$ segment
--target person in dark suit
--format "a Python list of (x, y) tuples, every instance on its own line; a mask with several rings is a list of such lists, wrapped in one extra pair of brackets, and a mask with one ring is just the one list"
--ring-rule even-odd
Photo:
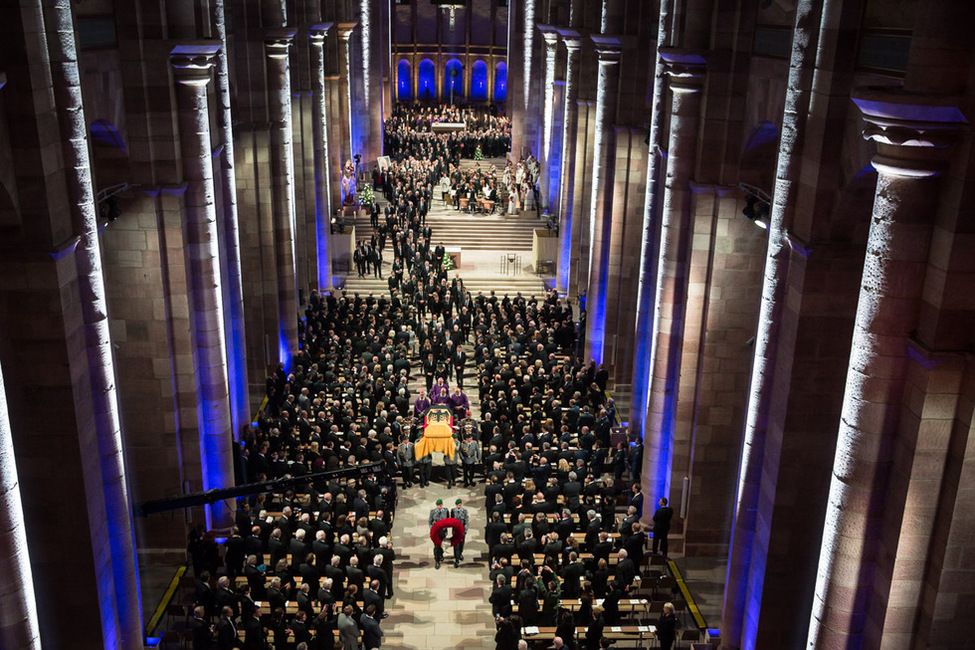
[(261, 607), (255, 607), (250, 615), (244, 622), (245, 638), (243, 650), (264, 650), (266, 642), (266, 631), (260, 620), (261, 612)]
[[(632, 487), (632, 493), (628, 505), (634, 507), (638, 517), (642, 517), (642, 514), (644, 497), (639, 483), (634, 483)], [(666, 499), (664, 499), (665, 503)]]
[(210, 650), (214, 641), (213, 628), (204, 617), (206, 613), (204, 606), (198, 606), (194, 608), (194, 615), (190, 622), (189, 629), (192, 630), (192, 644), (193, 650)]
[(236, 627), (233, 622), (234, 612), (229, 606), (221, 609), (220, 619), (217, 624), (216, 628), (217, 632), (217, 646), (219, 650), (232, 650), (239, 647)]
[(366, 608), (363, 616), (360, 619), (360, 624), (362, 628), (363, 643), (363, 647), (371, 650), (380, 648), (384, 634), (380, 628), (378, 621), (375, 620), (376, 608), (373, 604)]
[(563, 570), (561, 575), (563, 582), (562, 593), (565, 598), (577, 598), (580, 587), (580, 578), (586, 575), (587, 571), (583, 563), (579, 560), (576, 552), (572, 551), (569, 555), (569, 563)]
[(655, 512), (653, 518), (654, 525), (653, 532), (652, 553), (657, 555), (658, 551), (664, 556), (668, 556), (668, 543), (667, 538), (673, 516), (673, 509), (669, 507), (667, 499), (662, 497), (658, 502), (659, 506)]
[(224, 559), (226, 567), (227, 575), (230, 579), (232, 583), (238, 574), (242, 571), (245, 558), (245, 544), (244, 540), (241, 536), (239, 526), (234, 526), (231, 531), (231, 535), (227, 539), (225, 543), (226, 550)]
[(378, 580), (372, 580), (367, 588), (363, 590), (363, 606), (367, 611), (370, 605), (375, 607), (375, 615), (380, 618), (384, 618), (387, 616), (384, 611), (384, 599), (379, 591), (380, 585)]
[(496, 619), (510, 616), (512, 611), (512, 589), (506, 576), (502, 574), (496, 577), (496, 583), (489, 600), (492, 606), (492, 613)]
[(218, 580), (218, 587), (215, 593), (215, 611), (222, 613), (224, 608), (229, 607), (233, 616), (237, 617), (238, 611), (238, 601), (236, 593), (231, 589), (232, 581), (226, 576), (221, 576)]

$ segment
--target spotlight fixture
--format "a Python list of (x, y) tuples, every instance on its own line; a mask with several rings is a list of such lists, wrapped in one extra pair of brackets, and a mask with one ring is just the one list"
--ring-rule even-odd
[(99, 206), (99, 210), (101, 218), (113, 221), (117, 219), (121, 215), (121, 211), (118, 206), (118, 197), (114, 195), (104, 200)]
[(746, 205), (742, 210), (742, 215), (751, 220), (759, 227), (766, 230), (769, 228), (769, 215), (770, 211), (771, 197), (759, 188), (743, 183), (739, 183), (738, 186), (745, 194)]

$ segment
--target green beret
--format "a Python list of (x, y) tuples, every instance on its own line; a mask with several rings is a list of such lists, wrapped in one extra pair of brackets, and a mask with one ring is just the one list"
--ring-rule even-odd
[(436, 504), (437, 505), (442, 505), (443, 503), (442, 499), (437, 499)]
[(459, 498), (455, 500), (455, 505), (460, 505), (462, 503), (462, 499)]

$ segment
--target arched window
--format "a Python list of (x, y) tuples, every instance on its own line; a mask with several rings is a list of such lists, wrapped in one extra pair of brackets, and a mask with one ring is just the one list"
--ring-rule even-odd
[(459, 97), (463, 97), (463, 64), (457, 59), (451, 59), (445, 66), (444, 75), (444, 97), (449, 96), (452, 88), (453, 90), (453, 95)]
[(403, 59), (398, 63), (397, 70), (397, 96), (400, 101), (407, 101), (412, 99), (412, 86), (411, 67), (408, 60)]
[(418, 99), (424, 99), (435, 98), (437, 94), (435, 79), (435, 65), (430, 59), (424, 59), (419, 63), (418, 70), (417, 95)]
[(494, 87), (494, 100), (497, 102), (502, 102), (506, 100), (506, 92), (507, 70), (506, 63), (502, 61), (496, 65)]
[(480, 100), (486, 100), (488, 96), (488, 85), (487, 64), (481, 60), (477, 60), (472, 64), (471, 73), (471, 82), (470, 93), (471, 99)]

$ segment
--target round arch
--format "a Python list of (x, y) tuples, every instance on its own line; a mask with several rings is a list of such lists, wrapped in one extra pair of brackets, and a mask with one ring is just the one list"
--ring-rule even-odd
[(484, 100), (488, 99), (488, 68), (486, 63), (482, 60), (475, 60), (471, 67), (471, 75), (470, 98), (476, 100)]
[(501, 60), (495, 67), (494, 93), (493, 94), (494, 100), (498, 102), (504, 102), (506, 99), (507, 77), (507, 67), (505, 62)]
[(412, 74), (410, 62), (406, 59), (401, 59), (397, 66), (397, 99), (400, 101), (407, 101), (412, 99)]
[(443, 96), (448, 97), (452, 88), (453, 95), (457, 97), (464, 97), (463, 65), (459, 59), (454, 58), (449, 60), (445, 65), (444, 70)]
[(418, 66), (417, 91), (417, 97), (421, 99), (427, 99), (437, 97), (436, 81), (435, 76), (435, 66), (432, 60), (428, 59), (422, 59)]

